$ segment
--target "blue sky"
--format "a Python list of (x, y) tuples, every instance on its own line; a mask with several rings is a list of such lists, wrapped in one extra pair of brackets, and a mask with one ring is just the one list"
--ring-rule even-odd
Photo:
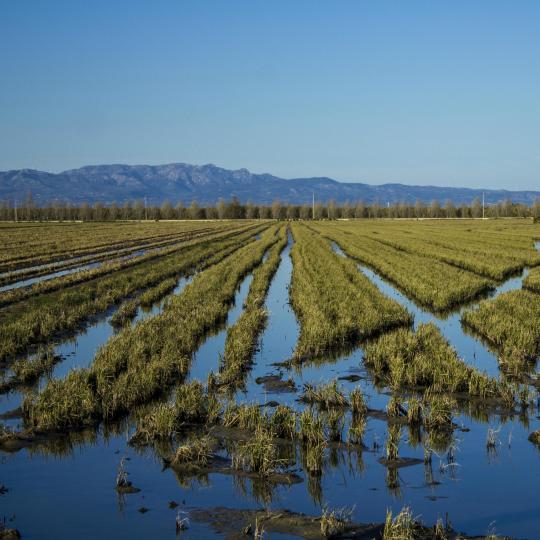
[(516, 189), (540, 189), (540, 1), (461, 1), (263, 0), (122, 1), (82, 0), (50, 1), (0, 0), (0, 170), (28, 167), (54, 171), (97, 163), (213, 163), (228, 168), (244, 168), (289, 177), (324, 175), (343, 180), (373, 183), (394, 182)]

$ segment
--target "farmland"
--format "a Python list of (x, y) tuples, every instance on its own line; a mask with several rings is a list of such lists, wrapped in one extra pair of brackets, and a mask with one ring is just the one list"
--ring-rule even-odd
[[(0, 416), (1, 486), (6, 486), (4, 517), (25, 536), (38, 538), (45, 522), (51, 538), (71, 538), (85, 524), (90, 538), (102, 531), (114, 538), (173, 536), (175, 530), (187, 538), (222, 538), (248, 531), (297, 534), (309, 538), (339, 537), (340, 532), (363, 531), (375, 538), (455, 538), (458, 531), (473, 536), (534, 538), (540, 523), (534, 504), (539, 461), (540, 251), (540, 224), (527, 220), (361, 220), (319, 221), (251, 220), (94, 223), (1, 224), (0, 285)], [(62, 508), (66, 519), (52, 519)], [(221, 506), (231, 507), (225, 520)]]

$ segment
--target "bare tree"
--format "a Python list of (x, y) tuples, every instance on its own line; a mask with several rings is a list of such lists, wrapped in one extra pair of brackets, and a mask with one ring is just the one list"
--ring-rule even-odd
[(441, 217), (440, 216), (440, 210), (441, 210), (439, 201), (437, 200), (432, 200), (431, 204), (430, 205), (430, 217), (435, 218)]
[(280, 219), (281, 217), (281, 202), (277, 199), (272, 203), (271, 212), (271, 217), (274, 219)]
[(245, 207), (245, 215), (247, 219), (256, 219), (258, 216), (258, 209), (252, 202), (248, 200)]
[(129, 201), (125, 201), (122, 207), (122, 219), (127, 220), (131, 218), (132, 209), (131, 208), (131, 204)]
[(533, 203), (531, 211), (532, 215), (535, 219), (539, 219), (540, 217), (540, 198), (536, 197)]
[(450, 199), (446, 199), (444, 207), (445, 214), (447, 218), (454, 218), (456, 215), (456, 211), (455, 207), (453, 203)]
[(473, 201), (471, 207), (471, 213), (473, 218), (480, 218), (482, 215), (482, 205), (479, 197), (476, 197)]
[(216, 207), (217, 213), (217, 218), (221, 220), (226, 218), (227, 206), (224, 199), (220, 198), (217, 203)]
[(305, 204), (300, 207), (299, 214), (300, 219), (305, 220), (307, 220), (311, 218), (312, 210), (310, 206), (306, 204)]
[(188, 212), (190, 219), (199, 219), (200, 217), (200, 208), (196, 200), (193, 200), (190, 205)]
[(160, 210), (161, 218), (164, 219), (172, 219), (174, 216), (174, 211), (171, 203), (169, 200), (165, 200), (162, 204)]
[(180, 199), (175, 206), (176, 215), (177, 219), (185, 219), (185, 210), (183, 202)]
[(136, 200), (133, 206), (133, 212), (134, 218), (138, 220), (142, 220), (144, 216), (145, 212), (145, 206), (143, 201), (141, 200)]
[(337, 217), (337, 206), (335, 201), (333, 200), (329, 200), (327, 204), (327, 214), (329, 219), (336, 219)]
[(357, 218), (361, 218), (365, 217), (365, 206), (364, 201), (360, 200), (356, 202), (355, 209), (354, 217)]

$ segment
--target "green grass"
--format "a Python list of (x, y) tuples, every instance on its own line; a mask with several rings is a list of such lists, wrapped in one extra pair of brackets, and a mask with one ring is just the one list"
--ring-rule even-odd
[(517, 290), (504, 293), (493, 300), (485, 300), (476, 308), (464, 312), (462, 316), (462, 322), (489, 341), (500, 351), (499, 360), (503, 367), (509, 371), (520, 372), (527, 369), (526, 363), (534, 360), (540, 353), (540, 295), (527, 290)]
[(304, 402), (311, 405), (316, 405), (323, 410), (327, 410), (336, 407), (348, 407), (349, 403), (343, 392), (339, 387), (336, 380), (326, 383), (322, 383), (317, 386), (308, 383), (304, 385), (304, 391), (300, 399)]
[(316, 226), (324, 236), (336, 242), (348, 256), (368, 266), (395, 284), (404, 292), (426, 307), (435, 311), (446, 311), (457, 305), (470, 300), (493, 287), (493, 281), (435, 259), (397, 249), (369, 236), (362, 235), (358, 229), (342, 229), (340, 225), (326, 224)]
[[(134, 406), (145, 403), (176, 382), (181, 381), (189, 368), (191, 358), (206, 334), (226, 317), (237, 288), (243, 277), (259, 264), (265, 251), (277, 242), (274, 230), (268, 229), (263, 234), (261, 239), (239, 249), (233, 254), (197, 275), (181, 294), (171, 298), (161, 314), (147, 319), (132, 327), (126, 327), (99, 350), (90, 369), (73, 372), (88, 385), (84, 392), (93, 396), (92, 411), (96, 411), (96, 419), (109, 419), (128, 413)], [(47, 386), (37, 398), (31, 398), (24, 404), (27, 415), (37, 429), (52, 429), (56, 424), (77, 426), (77, 416), (78, 401), (75, 392), (63, 390), (64, 381), (54, 381), (55, 392), (49, 392)], [(58, 411), (55, 401), (64, 403), (62, 410), (74, 409), (62, 418), (54, 414), (46, 413), (46, 409)]]
[(358, 271), (354, 262), (334, 254), (327, 241), (304, 225), (294, 224), (292, 228), (295, 241), (291, 253), (293, 264), (293, 272), (290, 293), (291, 302), (300, 322), (300, 334), (294, 354), (294, 359), (301, 361), (306, 358), (316, 357), (332, 351), (338, 351), (378, 333), (400, 326), (409, 326), (412, 322), (412, 317), (404, 308), (379, 292), (375, 285)]
[(276, 232), (278, 239), (275, 245), (270, 248), (267, 260), (253, 271), (253, 278), (244, 305), (244, 310), (233, 326), (228, 326), (223, 358), (216, 383), (230, 392), (243, 386), (245, 377), (257, 348), (258, 340), (269, 316), (264, 306), (265, 299), (273, 277), (278, 269), (281, 259), (281, 254), (287, 243), (287, 227), (281, 226)]
[(537, 293), (540, 293), (540, 267), (531, 270), (529, 274), (525, 279), (523, 283), (523, 287)]
[(128, 269), (138, 267), (142, 264), (153, 262), (177, 253), (182, 253), (186, 249), (202, 241), (225, 237), (235, 233), (234, 229), (232, 233), (226, 230), (204, 235), (200, 238), (189, 239), (184, 242), (135, 257), (109, 261), (97, 267), (37, 282), (30, 286), (11, 289), (0, 293), (0, 307), (17, 303), (32, 297), (53, 292), (77, 285)]
[(180, 277), (196, 268), (200, 268), (216, 263), (252, 239), (253, 231), (251, 230), (233, 236), (198, 242), (179, 253), (169, 256), (158, 262), (148, 263), (63, 290), (34, 297), (6, 311), (0, 312), (0, 361), (23, 352), (31, 345), (45, 342), (62, 332), (74, 332), (90, 317), (102, 312), (127, 297), (156, 284), (169, 277)]
[(433, 323), (419, 325), (417, 331), (401, 329), (388, 333), (365, 345), (365, 362), (377, 380), (396, 391), (412, 388), (416, 388), (424, 390), (429, 388), (435, 392), (444, 393), (463, 393), (476, 397), (501, 400), (508, 406), (513, 406), (513, 396), (506, 384), (481, 373), (461, 360)]
[(23, 358), (14, 362), (11, 366), (14, 376), (18, 383), (26, 384), (34, 381), (47, 372), (51, 372), (55, 364), (59, 362), (62, 359), (57, 355), (55, 355), (52, 349), (46, 348), (38, 351), (34, 356), (27, 358)]

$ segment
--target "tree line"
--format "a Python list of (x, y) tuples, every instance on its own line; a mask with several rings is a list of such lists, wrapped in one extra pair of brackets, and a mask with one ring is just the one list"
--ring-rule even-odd
[(514, 203), (509, 199), (483, 207), (479, 198), (474, 199), (471, 204), (456, 206), (449, 199), (442, 204), (437, 199), (428, 204), (418, 200), (413, 204), (404, 202), (383, 206), (377, 202), (369, 204), (362, 201), (338, 203), (332, 200), (313, 204), (293, 205), (276, 200), (270, 205), (260, 205), (249, 202), (243, 204), (234, 196), (228, 201), (221, 199), (214, 205), (200, 205), (194, 200), (187, 207), (180, 200), (175, 206), (169, 201), (164, 201), (160, 206), (146, 205), (143, 200), (127, 201), (120, 205), (113, 203), (107, 205), (99, 202), (93, 203), (72, 204), (68, 202), (54, 201), (45, 205), (37, 205), (29, 192), (24, 202), (16, 205), (9, 201), (0, 201), (0, 221), (75, 221), (156, 220), (187, 219), (303, 219), (406, 218), (463, 218), (532, 217), (540, 220), (540, 198), (536, 198), (532, 205)]

